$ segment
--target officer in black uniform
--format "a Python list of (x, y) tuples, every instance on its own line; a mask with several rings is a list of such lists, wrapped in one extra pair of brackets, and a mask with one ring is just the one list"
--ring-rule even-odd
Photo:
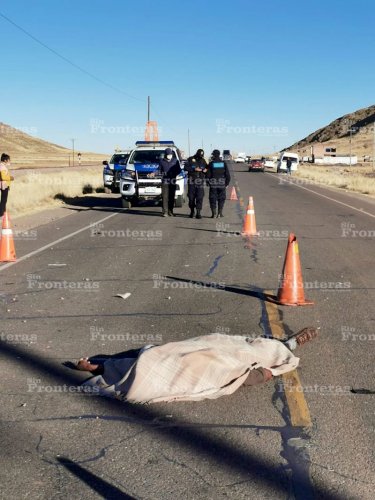
[[(159, 160), (159, 172), (162, 176), (162, 217), (175, 216), (173, 210), (175, 201), (176, 183), (176, 178), (181, 172), (180, 164), (175, 153), (173, 152), (171, 148), (167, 148), (164, 153), (164, 157)], [(149, 175), (153, 177), (154, 173)]]
[(226, 188), (230, 182), (230, 175), (227, 163), (220, 158), (220, 151), (214, 150), (212, 154), (212, 159), (209, 164), (207, 176), (209, 185), (209, 200), (212, 213), (211, 218), (218, 217), (224, 217), (223, 213), (223, 209), (226, 197)]
[(188, 158), (185, 169), (188, 173), (188, 193), (190, 213), (190, 218), (194, 218), (194, 211), (196, 208), (196, 219), (202, 219), (201, 213), (204, 194), (204, 190), (207, 168), (207, 164), (204, 158), (204, 153), (203, 149), (198, 149), (195, 155)]

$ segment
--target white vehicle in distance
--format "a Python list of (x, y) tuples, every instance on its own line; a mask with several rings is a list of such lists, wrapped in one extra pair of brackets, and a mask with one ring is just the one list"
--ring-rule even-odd
[(234, 163), (245, 163), (246, 161), (246, 153), (241, 153), (243, 152), (239, 153), (238, 154), (234, 161), (236, 162)]
[(173, 141), (138, 141), (128, 160), (125, 168), (122, 172), (120, 179), (120, 192), (122, 199), (122, 208), (129, 208), (135, 205), (142, 200), (150, 200), (161, 201), (161, 176), (159, 172), (159, 160), (164, 157), (165, 149), (170, 148), (177, 159), (182, 170), (176, 179), (175, 207), (182, 207), (185, 200), (185, 193), (186, 175), (183, 169), (183, 162), (179, 151)]
[(277, 166), (277, 173), (283, 172), (287, 172), (287, 160), (290, 159), (292, 163), (291, 166), (291, 172), (296, 171), (297, 171), (299, 163), (299, 156), (298, 154), (286, 151), (282, 153), (278, 161)]
[(276, 169), (277, 165), (275, 161), (274, 160), (270, 158), (266, 158), (264, 161), (264, 166), (265, 168)]

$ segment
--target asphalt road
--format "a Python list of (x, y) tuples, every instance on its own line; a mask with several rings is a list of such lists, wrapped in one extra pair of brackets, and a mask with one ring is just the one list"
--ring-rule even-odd
[[(202, 498), (304, 499), (371, 499), (374, 491), (374, 310), (375, 268), (374, 263), (375, 203), (366, 198), (294, 182), (281, 175), (245, 172), (245, 166), (232, 165), (234, 180), (244, 201), (226, 201), (224, 220), (210, 220), (206, 192), (203, 220), (187, 219), (188, 208), (177, 209), (178, 218), (160, 218), (160, 207), (146, 205), (122, 212), (117, 196), (83, 198), (65, 209), (67, 216), (33, 228), (32, 218), (19, 221), (16, 245), (18, 263), (0, 266), (1, 354), (1, 498), (59, 499), (126, 498), (149, 499)], [(62, 364), (80, 357), (114, 354), (149, 343), (162, 343), (214, 332), (257, 336), (286, 335), (308, 325), (321, 326), (320, 338), (296, 351), (301, 361), (294, 379), (276, 379), (261, 387), (239, 389), (234, 395), (211, 401), (136, 406), (76, 392), (77, 383), (86, 377)], [(297, 234), (307, 298), (316, 302), (312, 307), (277, 307), (269, 303), (263, 293), (277, 291), (289, 231)], [(247, 242), (237, 234), (241, 229), (247, 196), (253, 195), (259, 236)], [(131, 293), (125, 301), (115, 295)]]

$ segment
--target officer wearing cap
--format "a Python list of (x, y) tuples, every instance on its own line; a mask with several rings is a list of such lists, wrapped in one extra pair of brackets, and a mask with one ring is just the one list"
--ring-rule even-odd
[(223, 213), (223, 209), (226, 197), (226, 188), (230, 182), (230, 175), (227, 163), (220, 158), (220, 151), (214, 150), (212, 153), (212, 160), (209, 162), (207, 175), (209, 186), (209, 200), (212, 213), (211, 218), (218, 217), (224, 217)]
[(173, 212), (175, 198), (176, 186), (176, 177), (180, 174), (181, 170), (180, 165), (175, 153), (170, 148), (166, 148), (164, 154), (164, 158), (160, 159), (159, 164), (159, 170), (162, 176), (162, 216), (166, 217), (175, 215)]
[(196, 209), (196, 219), (202, 219), (201, 213), (204, 195), (204, 190), (207, 168), (207, 163), (204, 157), (204, 149), (198, 149), (195, 155), (188, 158), (185, 169), (188, 173), (188, 194), (190, 213), (190, 218), (193, 218), (195, 209)]

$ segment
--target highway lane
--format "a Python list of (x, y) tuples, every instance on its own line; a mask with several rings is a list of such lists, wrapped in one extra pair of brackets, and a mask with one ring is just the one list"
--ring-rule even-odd
[[(116, 488), (136, 498), (171, 498), (188, 493), (188, 498), (288, 498), (313, 498), (313, 492), (333, 498), (371, 498), (373, 395), (349, 393), (351, 387), (373, 389), (372, 337), (374, 281), (372, 220), (369, 216), (286, 183), (269, 174), (249, 174), (236, 165), (234, 175), (243, 198), (253, 194), (260, 237), (247, 244), (236, 233), (241, 229), (243, 210), (239, 202), (227, 202), (224, 220), (192, 220), (185, 217), (187, 208), (177, 210), (178, 218), (159, 218), (159, 207), (147, 206), (116, 214), (117, 199), (95, 200), (96, 209), (89, 211), (87, 198), (72, 208), (73, 215), (38, 228), (36, 240), (20, 240), (17, 246), (18, 256), (26, 255), (55, 241), (59, 242), (13, 266), (0, 269), (3, 314), (1, 332), (25, 336), (20, 344), (9, 338), (1, 360), (4, 385), (1, 396), (7, 465), (0, 472), (13, 481), (6, 481), (6, 494), (19, 496), (26, 478), (31, 498), (49, 498), (60, 495), (85, 498), (94, 495), (86, 483), (96, 486), (96, 495)], [(291, 414), (279, 379), (261, 388), (239, 390), (235, 395), (215, 401), (134, 407), (98, 398), (74, 395), (56, 390), (77, 373), (60, 366), (63, 361), (89, 355), (116, 353), (146, 343), (166, 342), (212, 332), (253, 335), (272, 334), (267, 308), (258, 293), (276, 288), (284, 257), (287, 231), (295, 231), (299, 241), (307, 296), (316, 302), (314, 306), (301, 308), (279, 308), (281, 326), (287, 334), (308, 324), (322, 325), (321, 338), (297, 352), (301, 357), (300, 378), (302, 386), (290, 388), (305, 395), (313, 427), (306, 429), (291, 426)], [(325, 283), (350, 283), (349, 289), (324, 289)], [(79, 463), (75, 468), (57, 460), (58, 454)], [(369, 232), (367, 236), (353, 236), (353, 229)], [(125, 302), (115, 294), (132, 293)], [(88, 479), (83, 471), (89, 471), (97, 477)], [(31, 365), (26, 364), (29, 356), (35, 356)], [(17, 466), (22, 463), (22, 480)], [(206, 194), (205, 213), (209, 213)], [(70, 235), (87, 226), (86, 230)]]

